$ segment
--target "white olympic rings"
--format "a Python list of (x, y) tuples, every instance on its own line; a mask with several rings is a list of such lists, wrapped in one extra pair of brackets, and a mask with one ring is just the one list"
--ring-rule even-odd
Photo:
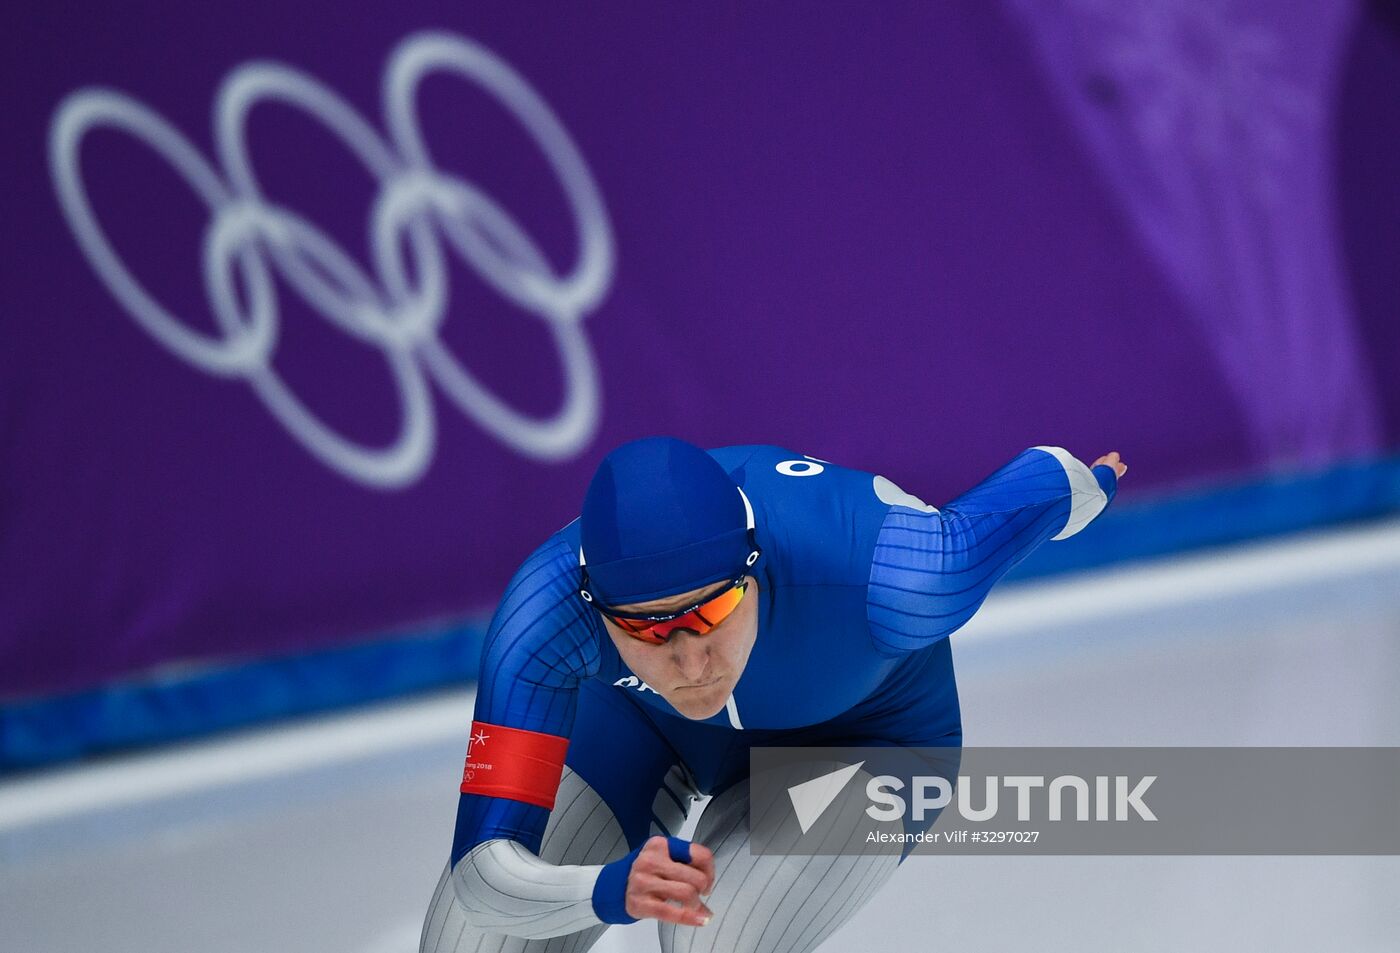
[[(430, 378), (458, 408), (516, 451), (537, 459), (556, 460), (575, 455), (596, 432), (600, 405), (597, 369), (581, 321), (608, 291), (614, 268), (614, 246), (608, 217), (594, 179), (568, 132), (538, 93), (502, 59), (471, 40), (440, 31), (406, 37), (389, 59), (382, 88), (387, 140), (335, 92), (307, 73), (273, 62), (247, 62), (225, 77), (214, 108), (215, 144), (222, 170), (215, 168), (183, 134), (157, 113), (123, 92), (94, 88), (79, 90), (60, 103), (50, 128), (49, 166), (62, 209), (81, 249), (112, 294), (144, 330), (177, 357), (211, 375), (244, 379), (283, 426), (317, 458), (352, 480), (383, 489), (412, 485), (425, 471), (433, 456), (436, 432)], [(112, 126), (147, 145), (177, 171), (211, 211), (203, 247), (203, 279), (218, 334), (197, 331), (157, 301), (128, 269), (96, 219), (80, 169), (80, 147), (89, 130)], [(559, 180), (574, 219), (578, 261), (567, 274), (557, 274), (543, 253), (506, 209), (473, 185), (436, 168), (418, 124), (417, 91), (424, 78), (440, 70), (474, 82), (495, 96), (538, 145)], [(252, 107), (277, 100), (319, 121), (352, 152), (379, 184), (369, 219), (373, 275), (313, 223), (264, 196), (248, 150), (245, 125)], [(398, 392), (402, 416), (396, 438), (386, 447), (364, 447), (330, 428), (297, 397), (271, 366), (278, 335), (279, 312), (273, 270), (323, 318), (348, 335), (382, 352)], [(449, 304), (443, 241), (491, 287), (518, 307), (543, 319), (558, 351), (566, 382), (562, 406), (551, 417), (535, 418), (509, 405), (472, 375), (437, 337)]]

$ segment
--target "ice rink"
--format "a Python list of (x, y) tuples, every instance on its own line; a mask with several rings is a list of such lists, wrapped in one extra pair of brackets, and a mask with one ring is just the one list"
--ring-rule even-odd
[[(473, 696), (458, 692), (0, 783), (0, 949), (10, 953), (407, 953), (416, 950), (422, 916), (448, 850)], [(954, 641), (967, 745), (1400, 745), (1400, 522), (1391, 522), (1003, 589)], [(823, 950), (1081, 951), (1400, 950), (1400, 858), (917, 857)], [(612, 929), (595, 950), (613, 953), (656, 950), (653, 923)]]

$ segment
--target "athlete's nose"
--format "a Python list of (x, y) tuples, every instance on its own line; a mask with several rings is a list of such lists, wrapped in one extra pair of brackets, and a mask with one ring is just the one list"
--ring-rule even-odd
[(697, 635), (690, 630), (683, 629), (675, 632), (669, 641), (672, 651), (672, 657), (682, 679), (688, 684), (701, 683), (705, 678), (709, 660), (709, 650), (704, 637)]

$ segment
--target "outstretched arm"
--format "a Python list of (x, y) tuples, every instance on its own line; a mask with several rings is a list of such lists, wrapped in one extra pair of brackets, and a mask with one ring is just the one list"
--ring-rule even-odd
[(1027, 450), (941, 510), (926, 512), (900, 506), (892, 507), (878, 536), (870, 577), (867, 614), (876, 643), (893, 655), (920, 649), (952, 633), (970, 619), (997, 580), (1046, 540), (1069, 538), (1093, 520), (1115, 496), (1118, 477), (1127, 471), (1116, 451), (1099, 458), (1091, 468), (1058, 447), (1036, 447)]

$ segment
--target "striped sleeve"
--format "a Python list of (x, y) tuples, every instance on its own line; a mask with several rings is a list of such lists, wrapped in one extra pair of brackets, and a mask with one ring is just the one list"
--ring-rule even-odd
[[(490, 624), (483, 647), (474, 723), (507, 729), (500, 734), (528, 735), (546, 739), (568, 739), (574, 726), (579, 680), (595, 672), (600, 662), (597, 632), (576, 589), (577, 559), (572, 548), (557, 536), (534, 553), (516, 573)], [(493, 839), (509, 839), (537, 852), (550, 813), (547, 807), (521, 799), (464, 793), (460, 796), (451, 860), (455, 864), (475, 846)]]
[(1110, 466), (1090, 468), (1059, 447), (1036, 447), (1027, 450), (972, 489), (940, 510), (923, 511), (900, 505), (891, 506), (878, 535), (869, 580), (866, 614), (877, 646), (893, 655), (916, 651), (950, 634), (969, 620), (1001, 577), (1046, 540), (1068, 538), (1081, 530), (1105, 508), (1116, 491), (1116, 475)]
[(593, 891), (603, 866), (550, 864), (514, 841), (501, 839), (478, 844), (453, 870), (454, 892), (469, 923), (478, 930), (526, 938), (545, 938), (572, 934), (602, 924), (593, 907)]

